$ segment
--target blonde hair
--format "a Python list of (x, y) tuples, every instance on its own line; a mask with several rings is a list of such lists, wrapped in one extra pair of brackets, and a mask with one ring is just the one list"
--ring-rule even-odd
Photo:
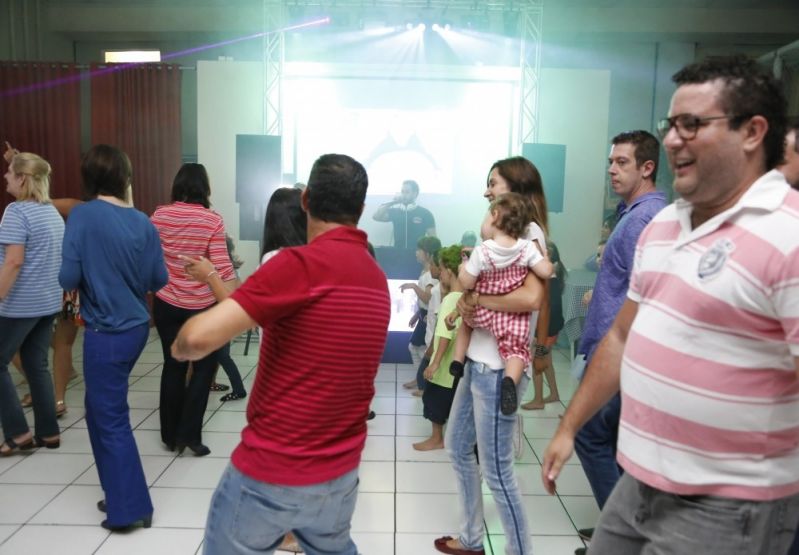
[(49, 177), (51, 173), (51, 167), (49, 163), (38, 155), (32, 153), (24, 152), (15, 154), (12, 159), (10, 164), (10, 168), (13, 173), (18, 176), (25, 176), (25, 180), (21, 188), (20, 194), (17, 200), (22, 201), (31, 200), (40, 203), (50, 203), (49, 188)]

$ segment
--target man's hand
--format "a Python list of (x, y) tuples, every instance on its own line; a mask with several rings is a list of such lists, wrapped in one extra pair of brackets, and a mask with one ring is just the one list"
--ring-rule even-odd
[(411, 282), (403, 283), (400, 287), (400, 291), (403, 292), (407, 290), (408, 289), (414, 289), (414, 288), (416, 284)]
[(547, 447), (544, 453), (544, 458), (542, 466), (542, 482), (547, 492), (551, 495), (556, 494), (556, 481), (564, 464), (571, 458), (574, 450), (574, 435), (559, 428), (554, 437)]
[(438, 370), (439, 366), (438, 363), (431, 363), (426, 368), (423, 373), (424, 378), (428, 381), (430, 381), (434, 375)]

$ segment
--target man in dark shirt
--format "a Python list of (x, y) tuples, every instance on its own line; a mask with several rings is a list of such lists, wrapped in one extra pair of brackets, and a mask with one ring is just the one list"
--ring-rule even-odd
[(416, 204), (416, 200), (419, 193), (419, 184), (411, 179), (403, 182), (401, 191), (392, 201), (382, 204), (372, 216), (375, 221), (392, 223), (394, 232), (394, 247), (406, 249), (415, 249), (419, 238), (426, 235), (435, 236), (435, 219), (430, 211)]

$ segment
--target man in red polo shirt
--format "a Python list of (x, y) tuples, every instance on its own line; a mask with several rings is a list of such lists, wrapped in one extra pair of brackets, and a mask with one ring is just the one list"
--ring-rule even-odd
[(363, 165), (346, 155), (328, 154), (316, 160), (301, 199), (308, 216), (308, 245), (285, 249), (259, 268), (236, 292), (217, 306), (187, 321), (172, 347), (175, 358), (197, 360), (257, 324), (264, 329), (257, 373), (247, 411), (247, 426), (211, 501), (203, 548), (206, 555), (264, 552), (272, 553), (286, 533), (292, 530), (307, 554), (356, 555), (356, 547), (350, 536), (350, 524), (357, 496), (358, 468), (366, 437), (366, 417), (374, 391), (374, 378), (384, 348), (390, 315), (390, 299), (384, 274), (367, 251), (367, 235), (356, 227), (363, 208), (368, 181)]

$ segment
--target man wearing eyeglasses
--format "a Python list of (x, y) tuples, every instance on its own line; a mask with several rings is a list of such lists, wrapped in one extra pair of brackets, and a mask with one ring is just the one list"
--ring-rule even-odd
[[(652, 134), (642, 129), (618, 134), (613, 138), (608, 161), (608, 173), (612, 189), (621, 198), (616, 211), (616, 224), (606, 243), (578, 351), (590, 363), (598, 344), (609, 328), (625, 300), (637, 242), (642, 231), (655, 215), (667, 205), (664, 193), (656, 190), (655, 182), (659, 159), (660, 144)], [(616, 446), (621, 402), (619, 394), (615, 396), (588, 421), (576, 436), (575, 448), (599, 508), (603, 507), (621, 474), (616, 458)], [(589, 528), (578, 531), (583, 539), (590, 539), (594, 529)], [(575, 550), (575, 555), (583, 555), (585, 548)]]
[(627, 299), (598, 349), (544, 456), (541, 475), (546, 489), (553, 494), (559, 472), (572, 453), (575, 431), (621, 388), (622, 408), (618, 439), (618, 461), (625, 471), (604, 508), (590, 547), (593, 554), (677, 553), (785, 555), (799, 520), (799, 195), (774, 168), (783, 160), (786, 100), (776, 81), (746, 57), (710, 58), (682, 69), (673, 78), (678, 87), (671, 100), (670, 116), (657, 125), (674, 175), (674, 189), (682, 198), (660, 212), (643, 232), (639, 241)]
[(796, 120), (791, 126), (786, 134), (784, 163), (778, 167), (779, 171), (783, 174), (790, 185), (796, 189), (799, 189), (799, 120)]

